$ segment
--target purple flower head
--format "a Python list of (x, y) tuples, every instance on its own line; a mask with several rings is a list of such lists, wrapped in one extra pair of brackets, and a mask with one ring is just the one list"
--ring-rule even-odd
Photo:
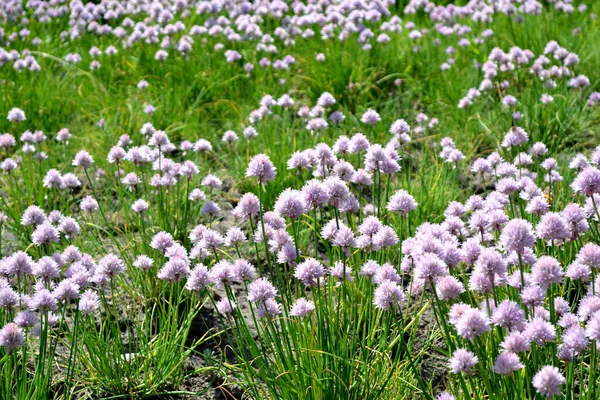
[(491, 320), (494, 325), (502, 327), (510, 331), (522, 331), (526, 325), (526, 320), (524, 311), (517, 303), (511, 300), (504, 300), (495, 308), (492, 314)]
[(360, 233), (371, 236), (377, 233), (381, 227), (382, 225), (378, 218), (374, 216), (370, 216), (366, 218), (358, 228)]
[(98, 268), (96, 272), (101, 279), (106, 280), (112, 280), (116, 276), (124, 272), (125, 270), (125, 265), (122, 260), (113, 254), (108, 254), (101, 259), (98, 264)]
[(473, 373), (473, 367), (477, 366), (478, 360), (477, 356), (473, 353), (464, 349), (456, 349), (452, 355), (452, 357), (449, 362), (450, 371), (455, 374), (464, 373), (469, 375)]
[[(7, 283), (5, 287), (0, 287), (0, 308), (11, 309), (15, 307), (19, 304), (19, 296)], [(2, 281), (5, 282), (7, 281)]]
[(89, 315), (93, 313), (99, 309), (100, 305), (100, 299), (97, 293), (93, 289), (88, 289), (80, 296), (79, 305), (80, 312), (84, 315)]
[(343, 247), (341, 248), (347, 249), (351, 248), (355, 246), (355, 240), (353, 231), (349, 227), (342, 225), (336, 232), (331, 242), (336, 246)]
[(389, 310), (395, 308), (399, 308), (401, 303), (404, 301), (405, 297), (403, 292), (400, 286), (396, 283), (389, 280), (386, 280), (377, 287), (374, 292), (374, 298), (373, 303), (377, 308), (385, 310)]
[(548, 365), (541, 368), (539, 372), (538, 371), (531, 382), (537, 391), (537, 392), (549, 398), (556, 395), (560, 395), (561, 391), (560, 386), (564, 384), (566, 380), (557, 367)]
[(151, 241), (150, 246), (151, 247), (161, 252), (161, 253), (165, 253), (168, 248), (174, 245), (175, 243), (171, 234), (163, 231), (158, 233), (153, 237)]
[(281, 305), (272, 298), (268, 298), (263, 302), (260, 303), (257, 308), (257, 313), (260, 319), (261, 318), (274, 317), (278, 316), (281, 312)]
[(302, 297), (296, 300), (293, 304), (290, 310), (289, 315), (295, 317), (303, 318), (311, 312), (315, 310), (315, 306), (313, 302)]
[(504, 137), (502, 143), (502, 147), (510, 148), (519, 145), (528, 141), (528, 136), (526, 132), (522, 128), (518, 127), (513, 127)]
[(531, 276), (533, 283), (545, 289), (553, 283), (559, 284), (563, 282), (564, 273), (560, 264), (555, 258), (548, 256), (541, 256), (533, 266), (531, 270)]
[(371, 279), (374, 277), (380, 267), (375, 260), (368, 260), (361, 268), (359, 272), (359, 276), (364, 276)]
[(20, 278), (32, 273), (35, 265), (31, 257), (26, 253), (22, 251), (17, 251), (7, 258), (3, 260), (3, 264), (0, 269), (6, 275), (15, 277)]
[(351, 153), (359, 153), (362, 151), (367, 150), (370, 146), (369, 142), (365, 135), (361, 133), (356, 133), (350, 140), (350, 147), (349, 149)]
[(351, 281), (353, 280), (351, 267), (349, 265), (345, 265), (340, 261), (334, 262), (334, 266), (329, 268), (329, 274), (333, 277), (339, 282), (347, 281)]
[(439, 297), (444, 300), (450, 300), (457, 299), (465, 290), (463, 283), (456, 278), (450, 275), (441, 277), (437, 280), (436, 285), (436, 290)]
[(12, 122), (16, 122), (18, 123), (26, 120), (26, 117), (24, 111), (16, 107), (14, 107), (9, 110), (7, 117), (8, 121)]
[(513, 372), (524, 368), (524, 366), (521, 362), (517, 354), (510, 352), (502, 352), (497, 358), (493, 368), (493, 371), (499, 374), (504, 375), (509, 375)]
[(401, 278), (397, 272), (395, 267), (388, 263), (386, 263), (377, 269), (375, 274), (372, 279), (373, 283), (380, 284), (386, 281), (391, 281), (397, 283), (401, 283)]
[(463, 262), (470, 265), (473, 265), (479, 257), (481, 253), (482, 249), (481, 243), (480, 239), (476, 238), (470, 238), (462, 244), (461, 251), (461, 257)]
[(580, 193), (584, 195), (589, 197), (596, 193), (600, 193), (600, 170), (594, 167), (587, 167), (580, 172), (575, 179), (571, 185), (572, 188), (575, 193)]
[(503, 350), (515, 353), (525, 352), (530, 350), (531, 348), (530, 340), (522, 333), (517, 331), (513, 331), (506, 336), (500, 346)]
[(531, 214), (542, 215), (546, 214), (550, 210), (550, 206), (545, 198), (541, 196), (537, 196), (530, 199), (526, 207), (526, 211)]
[(382, 249), (394, 246), (398, 243), (399, 239), (395, 231), (390, 226), (384, 225), (379, 230), (373, 237), (373, 241), (374, 247), (378, 248), (382, 248)]
[(296, 218), (309, 211), (304, 197), (300, 191), (288, 188), (281, 193), (275, 203), (274, 209), (276, 213), (284, 217), (293, 219)]
[(585, 329), (578, 324), (571, 326), (563, 332), (562, 339), (563, 345), (569, 349), (575, 354), (578, 354), (584, 351), (588, 346), (589, 342)]
[(539, 237), (550, 242), (557, 241), (559, 242), (569, 237), (570, 233), (565, 220), (558, 213), (550, 212), (542, 216), (540, 221), (536, 227), (536, 232)]
[(468, 308), (461, 316), (458, 320), (455, 325), (457, 333), (465, 339), (470, 340), (481, 335), (490, 330), (490, 322), (486, 315), (478, 309)]
[(552, 342), (556, 339), (556, 334), (555, 327), (549, 322), (539, 317), (535, 317), (529, 322), (523, 332), (524, 334), (530, 342), (533, 342), (542, 347), (546, 342)]
[(252, 282), (248, 287), (248, 300), (252, 302), (258, 302), (262, 303), (268, 300), (272, 300), (276, 295), (277, 291), (271, 283), (265, 278), (261, 278)]
[(62, 302), (68, 302), (79, 298), (80, 294), (79, 295), (80, 286), (74, 282), (70, 279), (65, 279), (58, 283), (56, 287), (53, 292), (54, 297), (58, 300)]
[(298, 279), (302, 281), (304, 285), (309, 286), (313, 286), (317, 285), (319, 279), (323, 277), (325, 273), (325, 268), (320, 262), (313, 258), (307, 258), (305, 261), (297, 265), (295, 271), (294, 276)]
[(147, 256), (142, 254), (137, 256), (135, 262), (134, 260), (133, 266), (134, 266), (143, 270), (148, 270), (153, 267), (154, 261), (154, 260)]
[(36, 325), (39, 321), (37, 314), (29, 310), (25, 310), (18, 313), (15, 317), (13, 321), (15, 324), (21, 328), (26, 328), (24, 329), (30, 328)]
[(146, 200), (142, 199), (138, 199), (131, 205), (131, 209), (136, 213), (141, 214), (145, 212), (149, 209), (149, 204)]
[(216, 304), (217, 311), (221, 314), (229, 318), (232, 314), (237, 305), (234, 300), (230, 300), (226, 297), (220, 299)]
[(584, 265), (590, 268), (596, 269), (596, 270), (600, 268), (600, 246), (594, 243), (588, 243), (583, 246), (577, 255), (576, 261), (580, 264)]
[(222, 188), (222, 181), (217, 176), (210, 174), (209, 174), (202, 180), (201, 185), (212, 189), (219, 190)]
[(177, 282), (182, 279), (188, 276), (189, 272), (189, 263), (186, 259), (178, 258), (171, 258), (161, 269), (157, 275), (158, 279), (167, 280), (171, 282)]
[(99, 207), (98, 202), (92, 197), (88, 195), (81, 200), (80, 205), (80, 209), (85, 212), (92, 213), (98, 211)]
[(24, 226), (34, 226), (34, 227), (43, 223), (46, 221), (46, 216), (44, 210), (39, 207), (35, 205), (31, 205), (24, 212), (21, 219), (21, 224)]
[(57, 230), (64, 234), (67, 239), (73, 239), (81, 233), (80, 227), (78, 223), (74, 218), (70, 217), (65, 217), (59, 225)]
[(60, 239), (58, 230), (48, 222), (44, 222), (36, 227), (32, 235), (32, 241), (36, 246), (40, 246), (44, 244), (56, 243)]
[(394, 135), (399, 137), (402, 135), (408, 135), (410, 132), (410, 126), (405, 120), (401, 119), (398, 119), (400, 120), (396, 120), (391, 126), (390, 129), (390, 133)]
[(33, 269), (33, 274), (41, 278), (46, 281), (53, 280), (59, 277), (60, 273), (59, 267), (55, 260), (52, 257), (44, 256), (37, 261)]
[(193, 291), (199, 291), (203, 289), (209, 285), (211, 281), (209, 272), (205, 265), (199, 263), (195, 268), (191, 270), (189, 274), (187, 279), (186, 288)]
[(374, 110), (369, 108), (362, 116), (361, 118), (361, 122), (373, 126), (382, 120), (378, 113)]
[(248, 165), (246, 172), (246, 177), (256, 177), (259, 183), (266, 183), (275, 179), (276, 171), (275, 167), (268, 156), (264, 154), (258, 154), (252, 158)]
[(31, 299), (30, 308), (39, 312), (54, 311), (58, 309), (56, 298), (54, 296), (49, 290), (45, 289), (37, 290)]
[(321, 182), (317, 180), (311, 180), (306, 182), (302, 188), (302, 192), (305, 200), (308, 207), (312, 209), (322, 207), (326, 205), (329, 201), (329, 194), (326, 186)]
[(448, 274), (448, 268), (447, 266), (438, 255), (431, 253), (425, 253), (416, 260), (415, 274), (415, 278), (424, 280), (426, 283), (430, 283), (434, 282), (438, 278), (444, 276)]
[(258, 197), (252, 193), (245, 193), (240, 199), (237, 205), (233, 210), (232, 213), (235, 217), (243, 219), (247, 219), (254, 216), (258, 214), (260, 209), (260, 203)]
[(13, 323), (9, 323), (0, 330), (0, 346), (4, 347), (7, 352), (10, 353), (14, 350), (22, 346), (25, 342), (25, 336), (22, 330), (17, 324)]
[(387, 209), (390, 211), (399, 213), (403, 216), (405, 216), (411, 211), (415, 210), (418, 204), (413, 197), (406, 190), (400, 189), (393, 195), (390, 198), (387, 205)]
[(483, 248), (480, 253), (479, 257), (475, 263), (475, 271), (483, 274), (489, 277), (494, 277), (495, 275), (502, 276), (506, 275), (507, 269), (507, 265), (501, 254), (492, 248)]
[(91, 155), (85, 150), (80, 150), (75, 156), (72, 163), (73, 166), (80, 166), (85, 169), (89, 168), (94, 162), (94, 161)]
[(532, 230), (533, 230), (531, 225), (528, 221), (521, 219), (513, 219), (508, 222), (502, 231), (500, 238), (500, 242), (507, 252), (516, 251), (519, 255), (524, 253), (525, 249), (533, 247), (535, 240)]
[[(225, 131), (223, 136), (221, 141), (231, 144), (239, 139), (239, 138), (235, 132), (231, 130), (227, 130), (228, 131)], [(268, 158), (268, 156), (264, 155), (262, 156), (264, 156)]]

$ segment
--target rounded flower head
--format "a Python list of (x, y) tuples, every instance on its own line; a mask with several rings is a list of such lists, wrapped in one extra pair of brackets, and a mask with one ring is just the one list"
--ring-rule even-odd
[(473, 339), (475, 337), (480, 336), (484, 333), (490, 331), (489, 320), (483, 312), (477, 309), (470, 308), (464, 312), (458, 320), (455, 325), (458, 334), (462, 337), (469, 340)]
[(449, 363), (450, 371), (456, 374), (460, 373), (471, 374), (473, 373), (473, 367), (477, 365), (478, 360), (477, 356), (473, 353), (464, 349), (456, 349), (451, 358)]
[(9, 323), (0, 330), (0, 346), (4, 347), (7, 352), (10, 353), (17, 348), (21, 347), (25, 341), (25, 337), (23, 332), (17, 324), (13, 323)]
[(264, 302), (268, 300), (272, 300), (276, 295), (277, 291), (271, 283), (265, 278), (261, 278), (252, 282), (248, 287), (248, 300), (252, 302)]
[(548, 365), (543, 367), (534, 377), (532, 383), (538, 393), (550, 397), (561, 394), (560, 386), (566, 382), (565, 377), (560, 372), (558, 368), (553, 366)]
[(268, 156), (264, 154), (258, 154), (253, 157), (250, 161), (247, 168), (246, 173), (246, 177), (256, 177), (259, 183), (266, 183), (275, 179), (276, 171), (275, 167)]
[(163, 253), (170, 247), (175, 243), (171, 234), (163, 231), (164, 232), (158, 232), (152, 239), (150, 246), (151, 247)]
[(399, 213), (403, 216), (405, 216), (411, 211), (415, 210), (418, 204), (413, 197), (406, 190), (400, 189), (393, 195), (390, 198), (387, 205), (387, 209), (390, 211)]
[(385, 310), (389, 310), (393, 308), (397, 308), (401, 305), (399, 304), (404, 301), (404, 294), (400, 286), (396, 283), (389, 280), (383, 282), (375, 289), (373, 302), (376, 307)]
[(276, 213), (284, 217), (291, 218), (297, 218), (308, 211), (308, 208), (303, 195), (300, 191), (288, 188), (281, 193), (275, 203), (274, 209)]
[(133, 264), (134, 266), (143, 270), (148, 270), (153, 267), (154, 261), (154, 260), (147, 256), (142, 254), (137, 256), (136, 259)]
[(524, 368), (524, 366), (521, 362), (519, 358), (515, 353), (509, 352), (505, 352), (500, 354), (496, 360), (495, 364), (493, 368), (494, 372), (504, 375), (509, 375), (513, 372)]
[(191, 270), (188, 276), (186, 287), (189, 290), (195, 291), (199, 291), (203, 289), (209, 285), (211, 281), (209, 272), (207, 268), (202, 264), (198, 264), (195, 268)]
[(526, 320), (524, 311), (515, 301), (509, 300), (503, 300), (494, 310), (491, 319), (493, 324), (504, 328), (510, 331), (522, 331), (526, 325)]
[(23, 214), (21, 220), (21, 224), (24, 226), (36, 226), (41, 224), (46, 221), (46, 216), (44, 210), (39, 207), (35, 205), (32, 205), (27, 208)]
[(131, 206), (131, 209), (135, 212), (139, 214), (143, 213), (149, 209), (149, 203), (145, 200), (141, 199), (137, 199)]
[(44, 244), (55, 243), (59, 241), (59, 231), (48, 222), (44, 222), (36, 227), (32, 235), (32, 241), (37, 247)]
[(530, 321), (524, 331), (523, 331), (528, 340), (535, 343), (541, 347), (545, 342), (554, 342), (556, 335), (555, 327), (549, 322), (544, 320), (540, 317), (536, 317)]
[(363, 115), (361, 118), (361, 122), (362, 122), (369, 125), (374, 125), (381, 121), (381, 118), (379, 114), (374, 110), (369, 108)]
[(80, 150), (75, 156), (72, 163), (73, 166), (80, 166), (85, 169), (89, 168), (94, 162), (94, 161), (91, 155), (85, 150)]
[(587, 167), (580, 172), (575, 179), (571, 185), (572, 188), (575, 193), (580, 193), (584, 195), (589, 197), (596, 193), (600, 193), (600, 170), (594, 167)]
[(97, 272), (101, 278), (109, 280), (113, 278), (117, 275), (123, 273), (125, 270), (125, 266), (122, 260), (113, 254), (108, 254), (99, 261), (98, 266)]
[(160, 279), (169, 281), (173, 282), (177, 282), (182, 279), (188, 276), (189, 272), (189, 263), (186, 259), (175, 257), (165, 263), (162, 269), (158, 272), (157, 277)]
[(80, 312), (84, 315), (89, 315), (93, 313), (100, 308), (100, 299), (97, 293), (91, 289), (88, 289), (80, 296), (79, 305)]
[(550, 241), (560, 241), (566, 239), (570, 234), (569, 230), (565, 221), (558, 213), (550, 212), (543, 215), (540, 221), (536, 227), (536, 232), (539, 237), (545, 240)]
[(502, 231), (500, 238), (500, 242), (503, 246), (505, 250), (509, 252), (514, 251), (519, 254), (523, 254), (526, 248), (530, 248), (534, 246), (535, 240), (533, 233), (532, 225), (528, 221), (521, 219), (513, 219), (507, 223)]
[(289, 315), (295, 317), (300, 317), (300, 318), (304, 317), (315, 309), (315, 306), (313, 302), (304, 298), (298, 298), (293, 304), (290, 310)]
[(325, 268), (320, 262), (313, 258), (307, 258), (305, 261), (297, 265), (295, 271), (294, 276), (298, 279), (302, 281), (304, 285), (309, 286), (313, 286), (317, 285), (318, 279), (325, 275)]
[(13, 122), (21, 122), (26, 120), (26, 117), (24, 111), (18, 108), (14, 107), (9, 110), (7, 117), (8, 121)]
[(563, 281), (564, 272), (559, 262), (555, 258), (548, 256), (542, 256), (536, 261), (531, 270), (531, 276), (533, 283), (543, 288), (549, 287), (552, 283), (561, 284)]
[(317, 180), (309, 180), (302, 188), (302, 192), (304, 196), (306, 202), (309, 207), (314, 209), (320, 207), (325, 206), (329, 201), (329, 194), (325, 185), (321, 182)]
[(600, 246), (594, 243), (588, 243), (583, 246), (577, 255), (576, 259), (578, 263), (582, 264), (591, 268), (598, 269), (600, 268)]
[(258, 197), (252, 193), (245, 193), (240, 199), (236, 207), (232, 210), (232, 214), (236, 217), (243, 219), (247, 219), (254, 216), (258, 214), (260, 209), (260, 203)]
[(424, 255), (418, 258), (416, 262), (415, 275), (416, 278), (421, 279), (428, 283), (434, 282), (438, 277), (444, 276), (448, 274), (448, 268), (446, 264), (436, 254), (430, 253), (425, 253)]
[(228, 298), (224, 297), (216, 303), (217, 311), (221, 314), (228, 317), (232, 314), (236, 306), (236, 304), (232, 299), (231, 302)]
[(457, 299), (465, 290), (463, 283), (453, 276), (448, 275), (446, 276), (440, 277), (436, 283), (436, 290), (439, 297), (444, 300)]

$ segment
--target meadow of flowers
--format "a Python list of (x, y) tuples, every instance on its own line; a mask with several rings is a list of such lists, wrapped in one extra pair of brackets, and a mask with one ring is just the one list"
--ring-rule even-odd
[(0, 0), (0, 399), (436, 399), (600, 399), (600, 154), (598, 77), (600, 69), (600, 2), (569, 0), (307, 0), (122, 0)]

